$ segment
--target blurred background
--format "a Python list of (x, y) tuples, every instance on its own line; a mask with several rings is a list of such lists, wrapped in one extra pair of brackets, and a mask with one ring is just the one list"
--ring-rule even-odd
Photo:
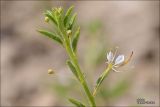
[[(106, 67), (106, 54), (110, 49), (114, 49), (117, 45), (119, 48), (118, 52), (127, 56), (134, 50), (134, 55), (129, 65), (124, 68), (126, 72), (119, 73), (111, 72), (109, 76), (105, 80), (96, 98), (97, 104), (99, 106), (159, 106), (159, 42), (160, 38), (159, 31), (160, 27), (159, 22), (159, 1), (82, 1), (1, 1), (1, 105), (4, 106), (71, 106), (67, 99), (68, 98), (75, 98), (87, 103), (85, 97), (83, 90), (80, 85), (76, 80), (66, 64), (67, 56), (64, 49), (56, 43), (46, 37), (41, 36), (36, 30), (40, 28), (45, 28), (52, 29), (51, 25), (44, 22), (43, 12), (47, 9), (57, 6), (63, 6), (65, 9), (72, 5), (76, 6), (74, 11), (78, 13), (77, 23), (81, 26), (81, 35), (78, 44), (78, 53), (80, 65), (86, 76), (89, 85), (92, 90), (95, 85), (96, 80)], [(154, 101), (156, 104), (145, 104), (137, 105), (137, 98), (143, 98), (147, 101)], [(48, 75), (46, 71), (50, 68), (54, 69), (55, 73), (54, 75)]]

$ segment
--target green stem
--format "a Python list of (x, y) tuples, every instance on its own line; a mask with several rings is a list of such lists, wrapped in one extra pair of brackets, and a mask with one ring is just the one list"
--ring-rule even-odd
[(72, 50), (69, 43), (68, 42), (67, 40), (66, 43), (66, 50), (72, 62), (72, 64), (73, 62), (78, 73), (81, 84), (83, 87), (88, 98), (90, 102), (93, 107), (97, 107), (96, 106), (94, 98), (91, 93), (88, 86), (86, 81), (85, 80), (83, 73), (82, 73), (78, 63), (77, 57), (76, 56)]
[(65, 31), (63, 31), (63, 29), (61, 25), (61, 23), (59, 27), (58, 27), (61, 34), (63, 34), (64, 39), (63, 43), (64, 41), (64, 45), (68, 54), (70, 59), (74, 65), (76, 69), (76, 71), (77, 71), (79, 76), (80, 82), (89, 100), (92, 107), (96, 107), (95, 101), (93, 95), (91, 93), (91, 91), (90, 91), (84, 76), (79, 66), (78, 60), (76, 55), (75, 54), (72, 49), (71, 44), (68, 37), (67, 36)]

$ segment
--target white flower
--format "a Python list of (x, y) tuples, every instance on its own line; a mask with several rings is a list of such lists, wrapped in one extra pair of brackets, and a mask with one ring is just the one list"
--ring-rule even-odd
[(124, 55), (120, 55), (116, 58), (115, 63), (115, 65), (122, 64), (120, 63), (124, 62)]
[(112, 62), (113, 57), (113, 53), (110, 51), (107, 55), (108, 62)]
[(122, 66), (128, 63), (130, 60), (133, 54), (133, 51), (131, 54), (129, 58), (125, 60), (125, 59), (124, 55), (119, 55), (115, 58), (117, 52), (117, 48), (114, 54), (110, 51), (111, 52), (107, 53), (107, 61), (108, 65), (112, 68), (112, 70), (116, 72), (120, 72), (121, 71), (116, 71), (118, 70), (114, 69)]

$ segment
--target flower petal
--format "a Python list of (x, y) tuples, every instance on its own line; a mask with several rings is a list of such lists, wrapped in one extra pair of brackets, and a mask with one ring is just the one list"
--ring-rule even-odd
[(110, 63), (112, 61), (113, 57), (113, 53), (110, 51), (111, 52), (107, 53), (107, 59)]
[(116, 58), (115, 63), (115, 65), (122, 63), (124, 60), (124, 55), (120, 55)]

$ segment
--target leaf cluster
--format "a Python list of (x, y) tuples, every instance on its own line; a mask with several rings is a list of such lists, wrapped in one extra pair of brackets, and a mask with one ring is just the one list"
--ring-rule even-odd
[[(38, 32), (39, 32), (44, 35), (50, 38), (58, 43), (63, 46), (65, 45), (66, 37), (63, 36), (67, 36), (67, 38), (69, 38), (71, 46), (73, 51), (76, 52), (77, 45), (80, 33), (80, 27), (76, 27), (76, 25), (74, 29), (77, 29), (74, 31), (73, 29), (77, 15), (76, 13), (72, 14), (74, 6), (71, 6), (65, 13), (63, 9), (64, 8), (58, 7), (60, 8), (54, 8), (50, 10), (46, 10), (44, 13), (45, 16), (45, 20), (47, 23), (52, 22), (50, 23), (56, 26), (57, 31), (53, 32), (46, 30), (39, 29)], [(67, 32), (71, 31), (70, 32), (70, 33)]]

